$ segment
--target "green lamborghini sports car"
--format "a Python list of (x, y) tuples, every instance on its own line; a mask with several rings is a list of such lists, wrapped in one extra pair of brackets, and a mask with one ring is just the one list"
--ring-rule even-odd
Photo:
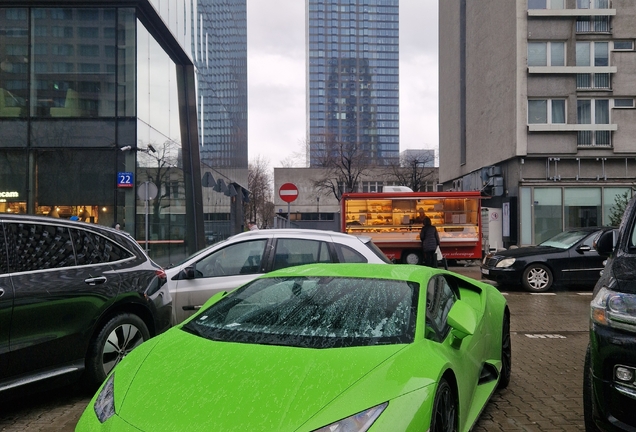
[(505, 298), (490, 285), (440, 269), (411, 265), (361, 264), (310, 264), (271, 272), (227, 294), (219, 292), (188, 320), (137, 347), (118, 364), (102, 385), (79, 420), (76, 431), (171, 431), (268, 432), (307, 431), (334, 432), (469, 431), (495, 390), (509, 385), (511, 370), (510, 315)]

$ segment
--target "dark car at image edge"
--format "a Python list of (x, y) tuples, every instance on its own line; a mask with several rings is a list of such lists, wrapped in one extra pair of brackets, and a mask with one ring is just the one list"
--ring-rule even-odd
[(593, 299), (591, 303), (589, 342), (585, 358), (583, 386), (583, 402), (585, 426), (586, 432), (615, 432), (636, 431), (636, 202), (633, 197), (625, 211), (620, 227), (616, 230), (603, 233), (595, 243), (595, 248), (601, 256), (608, 257), (605, 267), (593, 291)]
[(36, 391), (79, 381), (90, 389), (96, 388), (116, 364), (129, 352), (144, 341), (170, 328), (172, 303), (164, 270), (150, 259), (136, 241), (127, 233), (98, 225), (48, 217), (4, 214), (0, 216), (0, 399), (12, 398)]

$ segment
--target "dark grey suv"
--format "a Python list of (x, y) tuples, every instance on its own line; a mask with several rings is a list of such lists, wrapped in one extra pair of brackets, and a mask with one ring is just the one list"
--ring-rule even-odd
[(585, 427), (586, 432), (611, 432), (636, 431), (636, 195), (626, 208), (618, 230), (605, 232), (595, 242), (595, 247), (599, 254), (608, 258), (604, 269), (595, 287), (590, 307), (590, 338), (585, 360), (584, 371), (583, 396)]
[(44, 217), (2, 214), (0, 218), (0, 396), (4, 397), (46, 386), (64, 384), (81, 379), (91, 387), (101, 383), (109, 371), (132, 349), (151, 337), (169, 328), (172, 304), (163, 269), (149, 258), (133, 238), (124, 232), (97, 225)]

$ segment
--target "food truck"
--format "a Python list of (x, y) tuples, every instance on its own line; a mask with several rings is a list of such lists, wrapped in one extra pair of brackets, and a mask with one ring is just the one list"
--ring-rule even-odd
[(419, 236), (424, 216), (428, 216), (439, 233), (441, 250), (446, 260), (463, 260), (482, 259), (481, 232), (481, 200), (482, 196), (480, 192), (382, 192), (380, 193), (344, 193), (341, 200), (341, 223), (342, 231), (354, 235), (362, 235), (371, 237), (374, 243), (390, 258), (397, 262), (413, 264), (421, 263), (421, 245)]

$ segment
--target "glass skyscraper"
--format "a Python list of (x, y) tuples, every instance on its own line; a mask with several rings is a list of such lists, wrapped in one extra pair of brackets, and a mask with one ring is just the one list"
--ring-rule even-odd
[(247, 168), (248, 162), (247, 123), (247, 25), (246, 0), (198, 0), (198, 7), (202, 36), (194, 39), (194, 62), (197, 67), (198, 91), (198, 108), (201, 125), (201, 158), (202, 162), (213, 167), (224, 168)]
[(362, 152), (371, 165), (385, 165), (399, 162), (399, 0), (307, 0), (307, 98), (309, 158), (310, 166), (320, 166), (326, 157), (340, 148), (356, 149)]

